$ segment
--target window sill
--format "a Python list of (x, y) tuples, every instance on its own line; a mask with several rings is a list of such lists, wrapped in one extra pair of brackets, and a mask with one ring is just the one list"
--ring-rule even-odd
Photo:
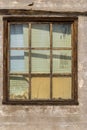
[(7, 101), (3, 101), (2, 104), (7, 105), (79, 105), (78, 101), (73, 100), (69, 99), (70, 100), (54, 100), (56, 101), (52, 100), (51, 101), (49, 100), (37, 100), (25, 101), (21, 101), (17, 100), (13, 101), (14, 100)]

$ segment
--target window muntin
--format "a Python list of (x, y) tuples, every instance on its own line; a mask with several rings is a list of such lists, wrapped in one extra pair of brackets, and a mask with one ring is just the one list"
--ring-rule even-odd
[(34, 103), (39, 101), (40, 102), (47, 101), (51, 102), (53, 101), (55, 105), (55, 101), (65, 101), (63, 102), (70, 100), (70, 101), (74, 100), (74, 86), (75, 84), (73, 80), (75, 75), (73, 75), (74, 58), (73, 56), (74, 52), (73, 48), (74, 40), (73, 32), (74, 28), (74, 22), (67, 22), (67, 23), (63, 21), (63, 22), (50, 23), (51, 22), (42, 22), (40, 23), (36, 22), (30, 23), (32, 22), (27, 22), (27, 24), (23, 23), (23, 24), (19, 22), (14, 24), (10, 22), (9, 27), (10, 31), (8, 40), (9, 39), (10, 39), (8, 43), (9, 46), (8, 51), (9, 49), (8, 68), (9, 73), (8, 78), (8, 89), (9, 87), (8, 96), (8, 101), (19, 101), (17, 102), (24, 101), (33, 102), (34, 100)]
[[(65, 89), (64, 87), (65, 83), (67, 84), (66, 86), (67, 90), (68, 85), (70, 87), (71, 85), (67, 79), (65, 80), (62, 78), (53, 78), (53, 73), (60, 74), (64, 74), (68, 73), (71, 74), (71, 51), (73, 50), (63, 50), (64, 48), (64, 46), (67, 48), (67, 44), (66, 47), (65, 45), (68, 41), (70, 43), (70, 39), (69, 41), (67, 39), (69, 33), (70, 36), (69, 36), (71, 40), (71, 34), (68, 30), (70, 30), (71, 28), (70, 23), (69, 26), (68, 26), (65, 24), (61, 24), (59, 27), (57, 23), (56, 26), (56, 32), (58, 36), (58, 39), (54, 37), (56, 35), (53, 35), (53, 38), (52, 47), (50, 48), (51, 41), (50, 41), (50, 24), (46, 24), (45, 23), (41, 24), (31, 24), (31, 30), (30, 34), (31, 34), (30, 40), (31, 38), (30, 58), (28, 53), (27, 57), (26, 59), (26, 54), (29, 52), (24, 52), (24, 50), (18, 50), (18, 48), (23, 46), (24, 41), (23, 37), (25, 37), (25, 34), (23, 33), (23, 29), (25, 26), (21, 24), (14, 24), (15, 29), (14, 27), (12, 30), (12, 25), (10, 25), (11, 27), (10, 37), (14, 38), (15, 43), (17, 40), (17, 45), (15, 45), (15, 46), (17, 49), (17, 50), (11, 50), (10, 66), (10, 71), (14, 73), (17, 72), (21, 72), (21, 73), (25, 72), (32, 76), (32, 74), (37, 74), (37, 76), (37, 77), (32, 77), (31, 80), (31, 94), (30, 92), (31, 99), (50, 99), (50, 79), (52, 83), (52, 80), (55, 81), (55, 85), (53, 81), (52, 87), (53, 89), (53, 94), (51, 98), (57, 98), (55, 99), (62, 98), (62, 100), (65, 96), (63, 95), (64, 91), (67, 93), (69, 92), (69, 97), (66, 93), (68, 99), (71, 99), (71, 90), (70, 88), (68, 92), (64, 90)], [(63, 93), (59, 96), (56, 96), (56, 94), (54, 91), (58, 87), (57, 94), (59, 90), (60, 90), (58, 86), (61, 88), (62, 86), (63, 89), (61, 93)], [(61, 43), (63, 46), (64, 44), (63, 49), (62, 48), (61, 46), (61, 50), (54, 50), (54, 46), (58, 48), (59, 49)], [(28, 56), (30, 61), (31, 59), (30, 68), (30, 74), (28, 70), (29, 66)], [(44, 77), (44, 75), (44, 74), (48, 74), (47, 73), (52, 76), (51, 77), (47, 76), (48, 77)], [(53, 25), (53, 32), (51, 32), (53, 34), (54, 34), (54, 24), (51, 24), (52, 27)], [(39, 76), (38, 78), (38, 74), (43, 74), (43, 76), (40, 78)], [(57, 79), (58, 79), (59, 83), (59, 85), (58, 84), (56, 80)], [(12, 37), (15, 35), (17, 35), (16, 37)], [(24, 88), (24, 94), (26, 90)], [(50, 69), (50, 67), (51, 63), (52, 65)], [(14, 80), (13, 82), (13, 87), (14, 85)], [(12, 84), (11, 86), (11, 91), (12, 89)], [(21, 45), (19, 46), (18, 45), (19, 43)], [(52, 57), (50, 56), (52, 53)], [(17, 88), (17, 84), (18, 84), (17, 82), (16, 86)], [(49, 92), (48, 90), (47, 88), (49, 88)], [(28, 35), (26, 36), (27, 38), (28, 36)], [(15, 44), (14, 41), (13, 44)], [(39, 50), (37, 49), (38, 47), (39, 49)], [(64, 82), (64, 84), (61, 83)], [(22, 92), (21, 91), (20, 96)], [(12, 46), (12, 41), (11, 44)]]

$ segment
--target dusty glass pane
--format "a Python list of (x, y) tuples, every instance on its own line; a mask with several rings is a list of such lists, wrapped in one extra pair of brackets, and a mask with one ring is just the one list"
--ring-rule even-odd
[(53, 93), (52, 91), (53, 95), (53, 98), (56, 99), (71, 99), (71, 92), (72, 86), (71, 88), (72, 84), (71, 86), (72, 82), (72, 79), (71, 78), (59, 77), (54, 77), (53, 80)]
[(29, 59), (28, 55), (29, 55), (28, 51), (22, 50), (18, 51), (20, 50), (11, 50), (10, 53), (10, 72), (29, 72)]
[(33, 77), (31, 81), (31, 98), (34, 99), (49, 99), (50, 97), (50, 78), (44, 77)]
[(50, 35), (49, 28), (49, 24), (32, 24), (31, 35), (31, 46), (34, 47), (50, 47)]
[(54, 50), (53, 53), (53, 73), (71, 73), (72, 68), (71, 67), (72, 58), (71, 57), (71, 51), (69, 50)]
[(28, 24), (11, 24), (10, 27), (10, 47), (28, 47), (28, 40), (29, 42), (28, 37), (29, 39), (28, 32)]
[(31, 72), (34, 73), (49, 73), (50, 71), (50, 59), (49, 54), (50, 56), (50, 51), (46, 50), (32, 50), (31, 57), (31, 65), (32, 65), (31, 69), (32, 67)]
[(29, 78), (25, 76), (17, 75), (19, 76), (16, 75), (12, 75), (14, 76), (10, 76), (10, 87), (9, 98), (13, 100), (20, 99), (21, 100), (25, 100), (29, 99)]
[(71, 47), (71, 24), (53, 24), (53, 47)]

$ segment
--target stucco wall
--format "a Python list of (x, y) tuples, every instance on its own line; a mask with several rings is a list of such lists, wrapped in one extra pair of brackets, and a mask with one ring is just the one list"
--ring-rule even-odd
[[(86, 81), (87, 77), (87, 17), (85, 16), (78, 16), (78, 94), (79, 96), (78, 101), (79, 99), (79, 105), (77, 106), (20, 106), (2, 105), (3, 89), (3, 63), (3, 24), (2, 17), (4, 16), (0, 16), (0, 130), (87, 130), (87, 79)], [(56, 2), (49, 1), (46, 3), (45, 4), (46, 0), (32, 0), (37, 3), (35, 4), (33, 8), (38, 9), (46, 9), (45, 5), (49, 7), (48, 9), (51, 10), (68, 10), (73, 11), (77, 10), (78, 11), (82, 11), (86, 10), (87, 2), (87, 0), (62, 0), (62, 2), (59, 0), (53, 0)], [(23, 5), (23, 0), (15, 0), (17, 1), (8, 0), (8, 3), (10, 4), (7, 4), (6, 0), (0, 0), (0, 8), (15, 8), (19, 6), (21, 8), (28, 4), (27, 3), (33, 1), (25, 0), (24, 0), (25, 5)], [(20, 5), (14, 6), (18, 3), (19, 1)], [(43, 5), (43, 7), (41, 3), (45, 3)], [(14, 2), (13, 3), (13, 4), (10, 3)], [(56, 4), (54, 3), (57, 2)], [(83, 3), (83, 7), (82, 5)], [(55, 7), (56, 5), (56, 9)]]
[[(57, 10), (64, 11), (86, 11), (87, 9), (87, 0), (0, 0), (0, 8), (12, 8), (10, 9), (16, 8), (20, 8), (24, 9), (23, 8), (27, 9), (31, 9), (35, 10), (33, 9), (40, 10), (38, 9), (42, 10), (46, 10), (59, 11)], [(29, 6), (31, 7), (27, 6), (32, 3), (33, 1), (33, 6)]]

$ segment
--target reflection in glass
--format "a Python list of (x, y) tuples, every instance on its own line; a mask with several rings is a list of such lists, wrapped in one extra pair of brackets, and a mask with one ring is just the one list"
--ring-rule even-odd
[(10, 47), (28, 47), (28, 40), (29, 42), (28, 37), (29, 39), (28, 34), (28, 24), (11, 24), (10, 27)]
[(31, 98), (34, 99), (49, 99), (50, 97), (50, 78), (46, 77), (33, 77), (31, 81), (31, 86), (32, 84), (31, 89)]
[(34, 73), (49, 73), (50, 71), (50, 59), (49, 54), (50, 56), (50, 51), (46, 50), (33, 50), (31, 54), (31, 63), (32, 67), (31, 72)]
[(29, 64), (28, 57), (29, 53), (28, 55), (28, 51), (20, 50), (21, 51), (17, 50), (11, 50), (10, 53), (10, 72), (28, 72), (29, 68)]
[(71, 78), (61, 77), (54, 77), (53, 80), (53, 98), (56, 99), (71, 99), (71, 92), (72, 88), (71, 90), (72, 82)]
[(57, 50), (59, 51), (55, 50), (57, 51), (53, 51), (53, 73), (71, 73), (71, 61), (72, 63), (71, 55), (71, 51), (69, 50)]
[(31, 37), (31, 46), (34, 47), (50, 47), (50, 35), (49, 28), (49, 24), (32, 24)]
[(53, 47), (71, 47), (71, 24), (53, 24)]
[(9, 98), (14, 100), (18, 99), (23, 100), (27, 100), (29, 96), (28, 92), (29, 94), (29, 78), (25, 76), (17, 75), (19, 76), (15, 75), (12, 75), (14, 76), (10, 76), (10, 91)]

